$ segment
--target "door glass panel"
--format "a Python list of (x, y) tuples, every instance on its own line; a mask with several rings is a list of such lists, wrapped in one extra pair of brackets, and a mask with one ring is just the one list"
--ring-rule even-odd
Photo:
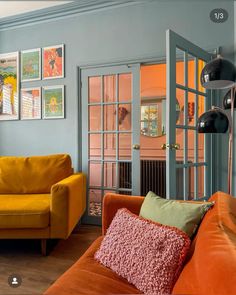
[(205, 135), (202, 133), (198, 133), (198, 162), (204, 162), (204, 151), (205, 139)]
[[(182, 200), (184, 195), (184, 190), (183, 186), (184, 180), (184, 168), (177, 168), (176, 171), (176, 199)], [(177, 163), (183, 163), (178, 161), (177, 161)]]
[(104, 158), (105, 160), (112, 159), (114, 160), (116, 157), (116, 134), (114, 133), (105, 133), (104, 136)]
[(185, 95), (185, 91), (181, 89), (177, 88), (176, 91), (176, 124), (179, 125), (184, 125), (184, 109)]
[(119, 162), (118, 169), (119, 167), (119, 188), (126, 188), (131, 189), (132, 187), (132, 169), (131, 162)]
[(131, 160), (132, 151), (131, 147), (132, 143), (131, 133), (120, 133), (119, 136), (119, 160)]
[(206, 91), (206, 90), (202, 85), (200, 79), (201, 74), (202, 70), (204, 67), (206, 63), (203, 60), (199, 59), (198, 62), (198, 73), (199, 71), (198, 80), (198, 91), (205, 93)]
[(181, 85), (185, 85), (185, 75), (184, 58), (184, 51), (181, 50), (177, 48), (176, 51), (176, 60), (177, 58), (176, 67), (176, 83)]
[(204, 166), (201, 166), (197, 168), (198, 172), (198, 198), (200, 198), (204, 197)]
[(101, 134), (89, 134), (89, 158), (92, 160), (101, 159)]
[(195, 142), (194, 143), (195, 132), (197, 131), (193, 130), (189, 130), (187, 131), (188, 141), (188, 152), (187, 150), (188, 162), (189, 162), (193, 163), (194, 161), (194, 150)]
[(195, 57), (189, 54), (188, 55), (188, 87), (194, 89), (196, 89), (195, 72)]
[(115, 105), (104, 105), (104, 130), (107, 131), (112, 131), (116, 130), (116, 109)]
[(205, 106), (205, 102), (206, 98), (204, 96), (200, 96), (199, 94), (198, 99), (198, 116), (199, 116), (204, 113)]
[(115, 102), (116, 100), (116, 76), (114, 75), (106, 75), (108, 76), (104, 76), (104, 102)]
[(124, 74), (120, 74), (118, 75), (119, 79), (119, 88), (118, 86), (119, 92), (119, 102), (131, 101), (132, 99), (132, 88), (131, 90), (132, 84), (132, 77), (130, 73), (126, 73)]
[(89, 77), (88, 81), (89, 97), (89, 103), (99, 103), (101, 100), (101, 77), (99, 76), (97, 77)]
[(100, 187), (101, 185), (101, 163), (91, 162), (89, 166), (89, 185), (92, 186)]
[(101, 107), (99, 106), (89, 106), (89, 130), (92, 131), (100, 131), (101, 129)]
[(184, 131), (185, 133), (184, 129), (180, 128), (176, 128), (176, 143), (177, 143), (179, 147), (176, 151), (176, 161), (183, 163), (184, 155)]
[(194, 172), (195, 168), (194, 167), (190, 167), (187, 169), (189, 174), (188, 176), (189, 184), (189, 188), (188, 193), (189, 191), (187, 198), (189, 200), (193, 200), (194, 198)]
[(118, 118), (119, 130), (122, 131), (130, 131), (132, 127), (131, 124), (131, 104), (119, 104), (118, 109)]
[(102, 191), (100, 190), (94, 189), (90, 189), (89, 192), (88, 197), (89, 195), (89, 215), (92, 216), (101, 216), (102, 195)]
[(195, 126), (194, 118), (195, 114), (195, 107), (196, 95), (194, 93), (188, 92), (188, 104), (187, 108), (188, 120), (188, 125), (191, 126)]
[(104, 187), (113, 188), (113, 187), (116, 188), (116, 163), (114, 162), (105, 162), (104, 165)]

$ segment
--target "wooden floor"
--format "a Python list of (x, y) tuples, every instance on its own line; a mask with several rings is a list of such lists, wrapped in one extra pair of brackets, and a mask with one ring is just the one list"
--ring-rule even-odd
[[(36, 240), (0, 240), (0, 294), (6, 295), (15, 294), (21, 295), (28, 294), (41, 294), (63, 273), (80, 257), (94, 240), (101, 235), (101, 228), (97, 226), (80, 225), (78, 229), (66, 240), (61, 240), (56, 243), (48, 256), (44, 257), (40, 254), (40, 242)], [(12, 274), (17, 274), (21, 276), (22, 280), (22, 285), (16, 289), (8, 286), (8, 277)]]

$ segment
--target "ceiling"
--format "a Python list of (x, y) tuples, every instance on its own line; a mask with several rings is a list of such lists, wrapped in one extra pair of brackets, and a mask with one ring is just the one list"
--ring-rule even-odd
[(2, 18), (21, 14), (42, 9), (60, 5), (72, 2), (74, 1), (34, 1), (30, 0), (32, 1), (0, 1), (0, 18)]

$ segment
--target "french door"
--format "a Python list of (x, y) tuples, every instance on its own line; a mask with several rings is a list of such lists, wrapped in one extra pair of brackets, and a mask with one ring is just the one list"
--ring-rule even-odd
[(102, 205), (103, 196), (108, 192), (139, 195), (140, 191), (139, 181), (140, 177), (140, 153), (139, 149), (140, 139), (140, 96), (139, 92), (140, 78), (140, 64), (118, 66), (93, 68), (83, 69), (81, 73), (82, 91), (82, 151), (82, 170), (87, 176), (87, 210), (84, 222), (99, 224), (101, 223)]
[[(166, 148), (166, 198), (195, 199), (208, 198), (212, 192), (212, 135), (208, 134), (204, 135), (197, 132), (196, 126), (199, 115), (209, 109), (212, 103), (212, 93), (202, 88), (200, 81), (200, 73), (205, 64), (211, 60), (213, 56), (207, 52), (170, 30), (166, 31), (167, 78), (167, 108), (166, 117), (167, 131), (165, 148)], [(183, 191), (179, 191), (180, 184), (177, 180), (179, 174), (181, 177)], [(178, 101), (178, 107), (176, 107), (176, 101)]]

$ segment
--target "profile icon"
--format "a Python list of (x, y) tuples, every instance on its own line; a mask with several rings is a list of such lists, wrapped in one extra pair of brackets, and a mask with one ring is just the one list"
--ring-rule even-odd
[(13, 277), (12, 282), (13, 285), (18, 285), (18, 282), (16, 277)]
[(8, 279), (8, 283), (10, 287), (15, 288), (19, 287), (20, 286), (22, 282), (22, 278), (18, 275), (17, 274), (13, 274), (9, 276)]

